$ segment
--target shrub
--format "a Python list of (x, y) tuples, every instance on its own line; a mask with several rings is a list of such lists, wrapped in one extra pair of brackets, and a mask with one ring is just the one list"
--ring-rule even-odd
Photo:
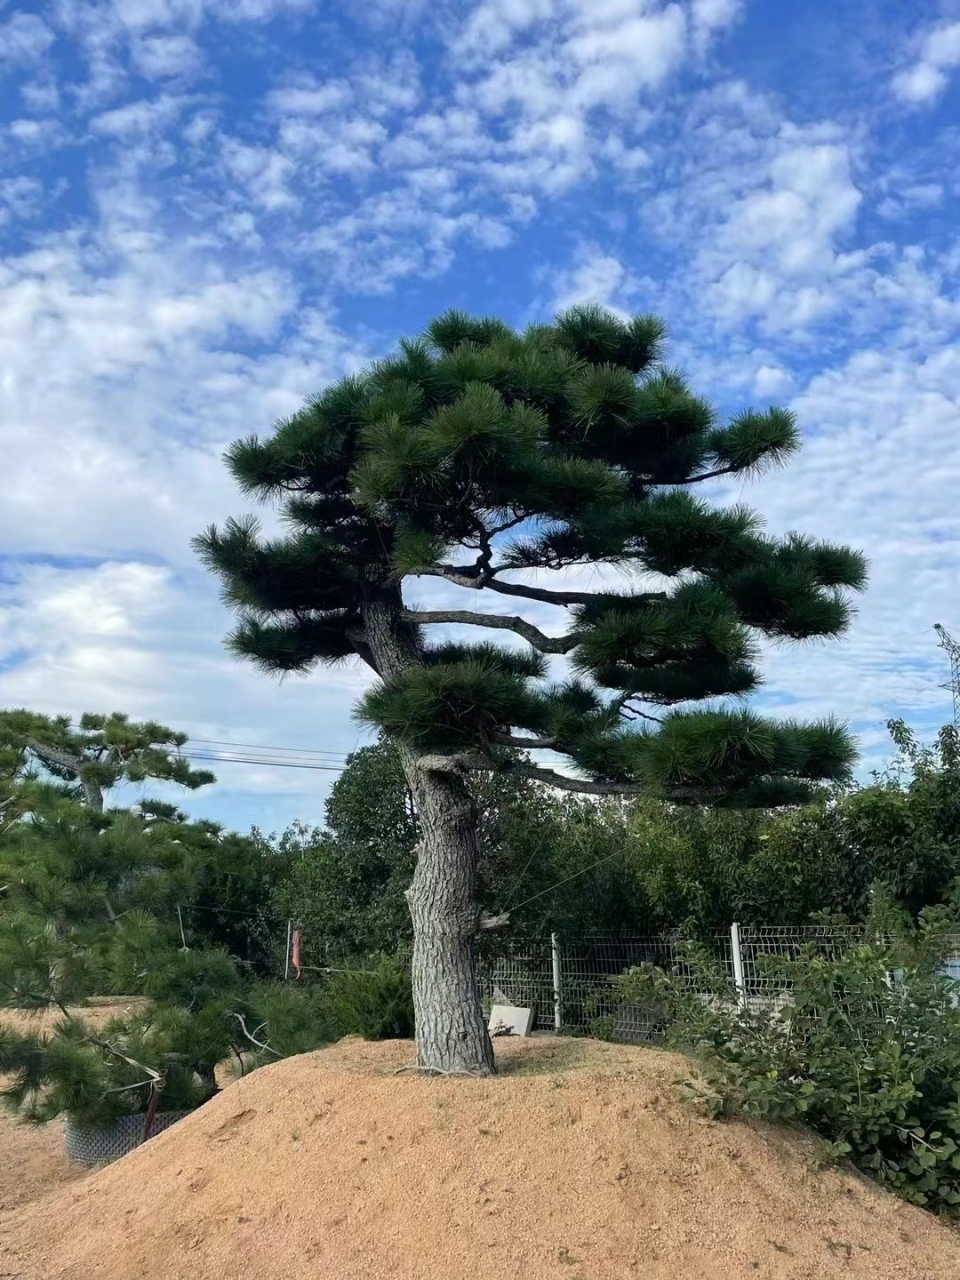
[(786, 1003), (744, 1007), (713, 973), (708, 1001), (664, 974), (645, 969), (631, 971), (615, 986), (621, 1000), (664, 998), (672, 1002), (672, 1041), (694, 1053), (702, 1066), (702, 1078), (690, 1086), (717, 1118), (736, 1114), (805, 1123), (829, 1140), (836, 1157), (849, 1157), (858, 1168), (917, 1205), (954, 1213), (960, 1205), (960, 1016), (954, 984), (940, 972), (941, 959), (949, 950), (947, 913), (927, 911), (915, 936), (853, 947), (840, 958), (822, 956), (812, 945), (797, 959), (770, 958), (769, 967), (791, 993)]
[(356, 1034), (368, 1040), (413, 1038), (414, 1032), (414, 1011), (410, 976), (401, 958), (394, 956), (380, 956), (368, 961), (365, 968), (332, 974), (323, 996), (323, 1008), (339, 1035)]
[(315, 986), (265, 981), (251, 988), (244, 998), (248, 1028), (257, 1033), (257, 1038), (268, 1044), (271, 1052), (252, 1058), (259, 1065), (284, 1057), (313, 1051), (336, 1039), (338, 1032), (326, 1006), (323, 990)]

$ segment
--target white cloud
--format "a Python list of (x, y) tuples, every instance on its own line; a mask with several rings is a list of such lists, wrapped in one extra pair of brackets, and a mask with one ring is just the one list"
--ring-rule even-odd
[(625, 103), (635, 98), (640, 87), (656, 88), (678, 67), (686, 51), (687, 21), (683, 9), (677, 4), (670, 4), (661, 12), (633, 16), (604, 28), (590, 25), (567, 41), (562, 52), (583, 68), (574, 88), (574, 100), (585, 106)]
[(300, 207), (300, 199), (289, 186), (296, 168), (292, 160), (279, 151), (266, 147), (247, 145), (232, 139), (224, 141), (222, 159), (228, 174), (242, 184), (252, 203), (268, 211), (295, 210)]
[(44, 21), (38, 16), (22, 12), (15, 12), (12, 17), (0, 26), (0, 61), (12, 64), (32, 63), (43, 55), (54, 41), (54, 34)]
[(710, 33), (731, 25), (741, 16), (744, 6), (743, 0), (692, 0), (692, 14), (694, 25)]
[(474, 8), (463, 31), (454, 38), (454, 48), (462, 53), (471, 52), (485, 58), (508, 47), (518, 33), (524, 32), (539, 22), (552, 20), (558, 7), (556, 0), (488, 0)]
[(820, 274), (835, 263), (837, 239), (850, 229), (862, 198), (851, 177), (850, 149), (843, 141), (808, 141), (802, 132), (786, 127), (781, 133), (768, 165), (766, 182), (736, 201), (718, 235), (719, 249), (773, 266), (781, 277), (804, 278)]
[(893, 93), (902, 101), (916, 105), (924, 105), (932, 102), (945, 90), (949, 81), (949, 73), (960, 66), (960, 22), (939, 24), (931, 29), (919, 42), (918, 55), (914, 61), (896, 74), (892, 82)]
[[(328, 671), (322, 680), (274, 682), (228, 656), (219, 640), (228, 623), (211, 579), (193, 572), (178, 578), (167, 568), (135, 560), (75, 568), (27, 561), (8, 565), (0, 582), (0, 706), (25, 705), (48, 714), (123, 711), (138, 719), (153, 718), (201, 738), (294, 746), (317, 746), (317, 725), (323, 725), (322, 745), (328, 751), (344, 753), (354, 748), (361, 733), (342, 713), (370, 682), (370, 675), (356, 664)], [(250, 811), (251, 797), (262, 797), (260, 809), (281, 827), (297, 812), (314, 822), (320, 820), (322, 798), (334, 774), (250, 765), (212, 765), (220, 784), (192, 797), (173, 790), (168, 797), (194, 812), (218, 815), (232, 825), (242, 825)], [(131, 804), (141, 792), (125, 788), (114, 801)], [(264, 729), (276, 718), (277, 730)]]
[(0, 206), (6, 216), (12, 215), (19, 218), (29, 218), (34, 216), (41, 210), (44, 191), (42, 183), (38, 179), (20, 175), (22, 176), (0, 179)]
[(181, 34), (169, 35), (150, 35), (137, 38), (131, 43), (131, 57), (138, 70), (148, 79), (159, 79), (192, 76), (204, 65), (202, 51), (192, 36)]
[(280, 115), (309, 116), (321, 115), (347, 106), (353, 100), (353, 92), (349, 84), (341, 81), (318, 82), (315, 78), (311, 77), (289, 87), (274, 90), (267, 94), (267, 104)]
[(138, 135), (150, 134), (169, 126), (188, 105), (185, 99), (163, 95), (155, 99), (135, 101), (95, 116), (91, 122), (91, 127), (95, 132), (119, 139), (128, 139)]
[(877, 205), (877, 213), (882, 217), (892, 220), (901, 220), (909, 217), (917, 210), (933, 209), (942, 205), (946, 194), (944, 186), (941, 182), (907, 183), (890, 184), (891, 193), (883, 198)]
[(555, 274), (551, 282), (553, 293), (551, 311), (562, 311), (577, 305), (598, 305), (606, 307), (620, 314), (626, 314), (628, 300), (637, 296), (638, 285), (622, 262), (616, 257), (591, 246), (581, 246), (575, 266)]
[(792, 374), (782, 366), (762, 364), (756, 371), (753, 386), (754, 394), (761, 400), (776, 400), (782, 397), (790, 391), (794, 384), (794, 379)]
[(956, 566), (960, 557), (960, 520), (953, 497), (960, 482), (960, 462), (954, 445), (960, 426), (960, 349), (947, 346), (924, 358), (884, 348), (863, 349), (839, 366), (816, 375), (792, 404), (804, 431), (804, 448), (790, 466), (750, 487), (742, 496), (766, 514), (772, 531), (801, 530), (865, 550), (871, 562), (871, 580), (848, 636), (827, 646), (773, 647), (763, 661), (767, 677), (764, 696), (801, 715), (835, 714), (867, 729), (877, 729), (889, 715), (906, 714), (929, 730), (947, 716), (946, 696), (941, 689), (932, 623), (956, 618)]
[[(263, 270), (227, 275), (168, 241), (157, 238), (122, 256), (120, 264), (107, 273), (102, 266), (108, 242), (84, 250), (68, 239), (7, 263), (0, 272), (0, 413), (4, 426), (4, 460), (7, 488), (0, 516), (0, 542), (9, 552), (95, 556), (150, 552), (180, 562), (189, 557), (188, 539), (205, 522), (230, 510), (231, 484), (218, 456), (229, 439), (268, 424), (297, 407), (308, 394), (360, 360), (323, 315), (308, 307), (300, 309), (277, 354), (249, 354), (250, 345), (275, 342), (282, 322), (290, 322), (298, 301), (297, 291), (282, 273)], [(117, 240), (108, 246), (116, 259)]]

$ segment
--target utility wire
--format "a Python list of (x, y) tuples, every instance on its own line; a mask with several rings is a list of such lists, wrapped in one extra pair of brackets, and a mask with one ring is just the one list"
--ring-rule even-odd
[(282, 767), (342, 773), (345, 766), (341, 765), (313, 763), (238, 756), (225, 756), (212, 754), (180, 752), (181, 757), (186, 759), (208, 761), (218, 763), (240, 763), (252, 765), (262, 765), (270, 767)]
[(623, 850), (617, 848), (615, 852), (580, 870), (518, 904), (513, 910), (515, 911), (535, 900), (554, 891), (554, 890), (622, 854)]
[(308, 756), (333, 756), (344, 759), (349, 752), (324, 750), (304, 749), (285, 747), (279, 747), (222, 740), (209, 740), (190, 737), (187, 744), (196, 743), (232, 748), (247, 749), (275, 754), (281, 753)]

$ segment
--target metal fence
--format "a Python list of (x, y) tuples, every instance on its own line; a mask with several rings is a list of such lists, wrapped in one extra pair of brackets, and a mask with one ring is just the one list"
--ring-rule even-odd
[[(477, 969), (481, 997), (487, 1009), (498, 1003), (533, 1009), (535, 1031), (602, 1031), (616, 1040), (643, 1042), (661, 1040), (668, 1030), (667, 1013), (653, 1001), (640, 1005), (621, 998), (615, 980), (635, 966), (652, 965), (686, 984), (691, 992), (706, 1001), (730, 998), (756, 1009), (779, 1010), (790, 998), (790, 981), (776, 960), (794, 960), (811, 947), (827, 958), (838, 958), (868, 937), (865, 927), (825, 925), (744, 927), (734, 924), (730, 929), (695, 941), (676, 933), (655, 935), (519, 937), (500, 931), (483, 934), (478, 946)], [(357, 967), (358, 961), (315, 939), (302, 948), (305, 975), (319, 975)], [(953, 953), (944, 955), (942, 970), (960, 983), (960, 937)], [(288, 923), (285, 975), (292, 977), (291, 958), (297, 930)], [(409, 945), (400, 949), (409, 958)]]
[[(555, 934), (545, 939), (501, 939), (480, 950), (478, 969), (482, 997), (487, 1004), (504, 1003), (534, 1009), (534, 1030), (589, 1031), (594, 1024), (607, 1022), (609, 1033), (618, 1039), (654, 1040), (664, 1032), (653, 1012), (624, 1004), (617, 997), (613, 981), (630, 968), (648, 963), (694, 983), (694, 975), (687, 958), (685, 941), (676, 935), (562, 938)], [(717, 951), (728, 965), (729, 939), (717, 938)]]
[[(481, 948), (478, 966), (482, 996), (486, 1004), (505, 1003), (534, 1009), (534, 1030), (589, 1031), (600, 1028), (617, 1040), (644, 1042), (663, 1038), (668, 1028), (665, 1011), (653, 1004), (635, 1005), (620, 998), (614, 981), (629, 969), (642, 964), (655, 966), (688, 985), (690, 991), (708, 1001), (723, 998), (718, 992), (726, 991), (755, 1008), (776, 1009), (789, 999), (789, 982), (778, 967), (767, 962), (773, 958), (794, 959), (812, 945), (825, 956), (837, 957), (866, 938), (863, 926), (837, 927), (826, 926), (742, 928), (735, 924), (727, 931), (692, 942), (678, 934), (643, 936), (516, 939), (501, 939), (488, 949)], [(706, 976), (691, 954), (695, 947), (713, 972)]]

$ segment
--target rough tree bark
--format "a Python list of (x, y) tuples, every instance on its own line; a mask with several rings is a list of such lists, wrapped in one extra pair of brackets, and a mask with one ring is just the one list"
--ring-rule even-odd
[(102, 788), (98, 783), (83, 776), (83, 759), (65, 750), (32, 740), (27, 743), (29, 748), (43, 762), (75, 773), (81, 787), (86, 805), (97, 812), (103, 812), (104, 800)]
[[(475, 804), (460, 776), (422, 767), (418, 753), (401, 743), (400, 754), (406, 779), (415, 801), (420, 835), (415, 873), (407, 895), (414, 930), (413, 987), (419, 1067), (446, 1074), (489, 1075), (495, 1073), (494, 1049), (483, 1018), (476, 973), (475, 944), (480, 923), (475, 895), (477, 864), (477, 822)], [(363, 608), (364, 635), (379, 674), (386, 680), (422, 661), (416, 629), (402, 619), (403, 607), (399, 589), (388, 589), (370, 594)]]

